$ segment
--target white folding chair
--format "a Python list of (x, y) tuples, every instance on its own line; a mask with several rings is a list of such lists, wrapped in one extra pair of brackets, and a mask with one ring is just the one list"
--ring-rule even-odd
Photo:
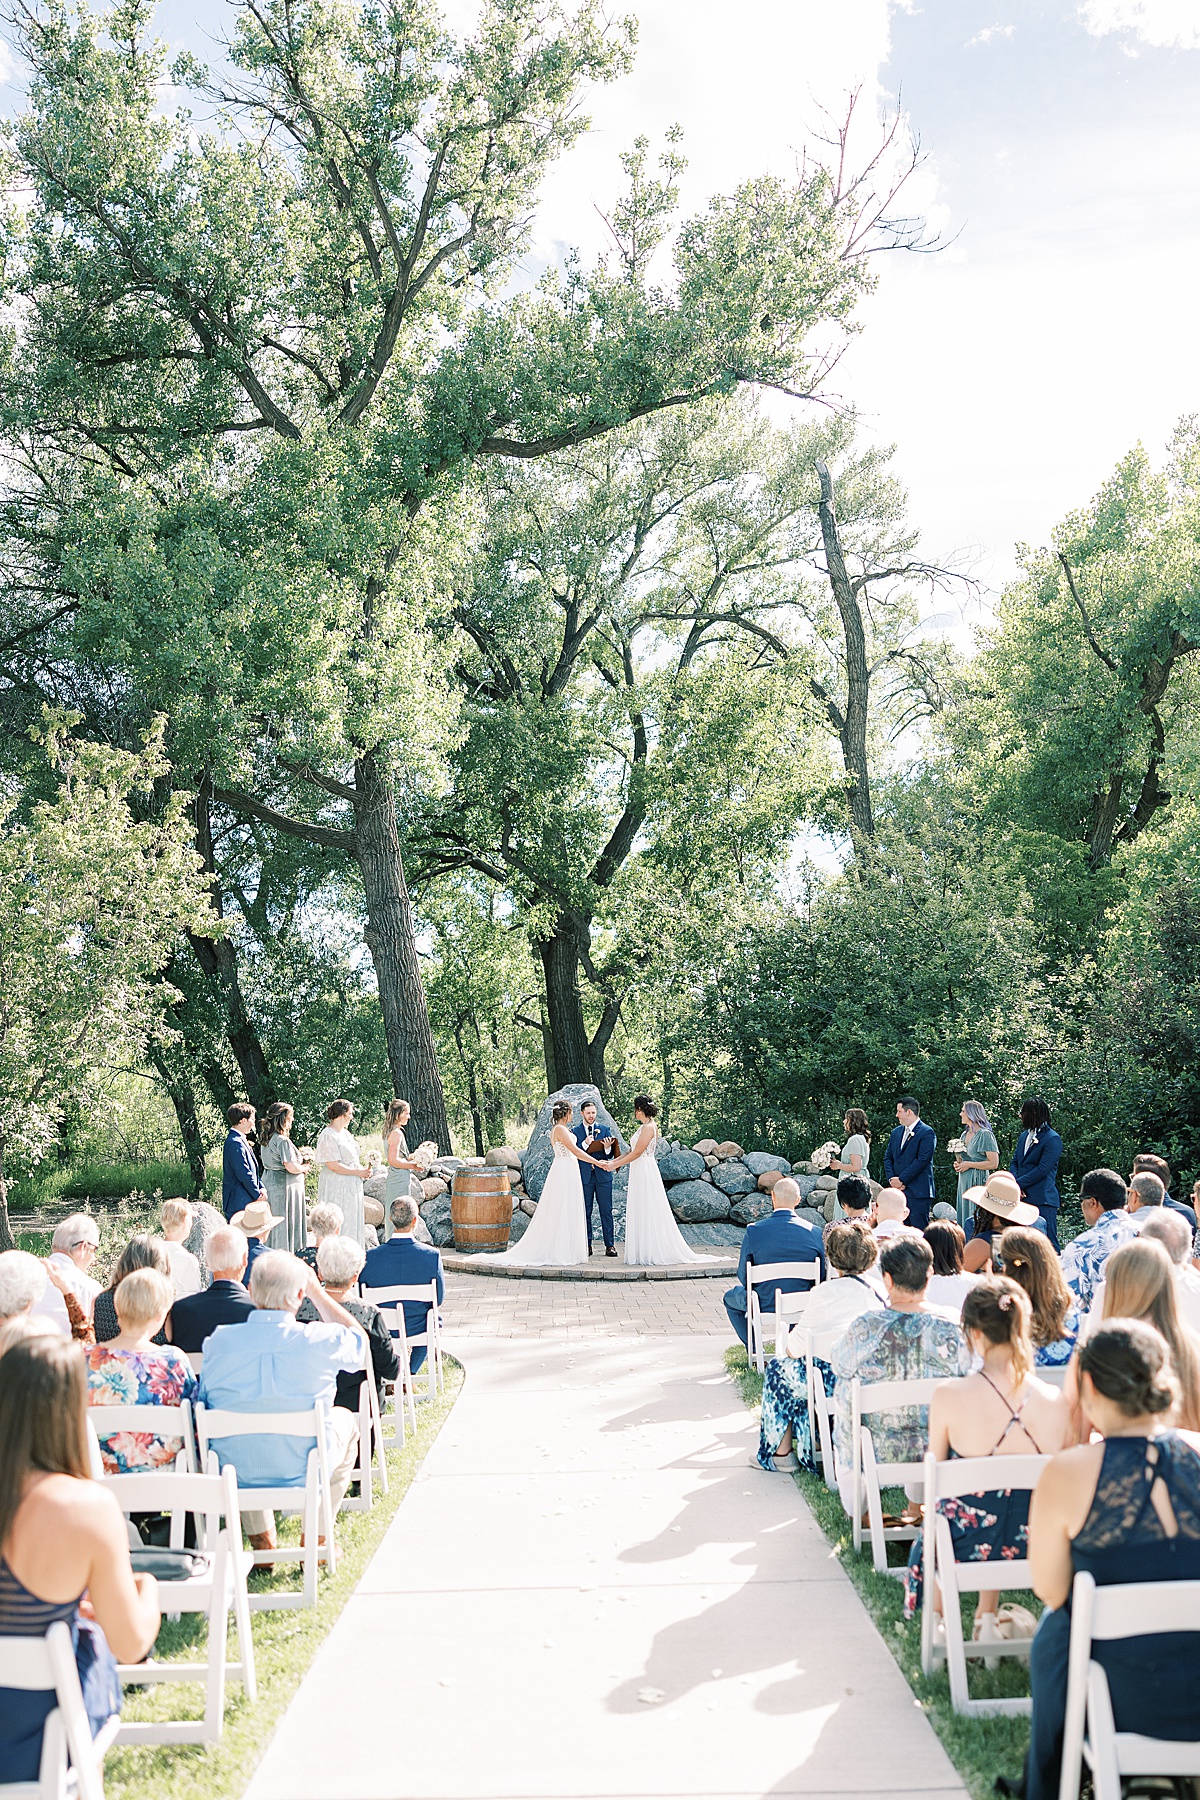
[(810, 1432), (827, 1488), (836, 1492), (837, 1484), (833, 1438), (834, 1403), (832, 1393), (827, 1393), (822, 1372), (815, 1366), (817, 1359), (828, 1362), (834, 1348), (844, 1334), (844, 1327), (836, 1327), (823, 1332), (807, 1329), (802, 1331), (802, 1351), (805, 1361)]
[(1169, 1632), (1200, 1632), (1200, 1581), (1169, 1581), (1097, 1587), (1090, 1573), (1076, 1573), (1072, 1593), (1067, 1697), (1059, 1800), (1078, 1800), (1082, 1757), (1091, 1769), (1095, 1800), (1120, 1800), (1122, 1779), (1136, 1775), (1200, 1776), (1200, 1714), (1197, 1718), (1197, 1737), (1189, 1741), (1167, 1740), (1116, 1730), (1107, 1673), (1091, 1656), (1092, 1643)]
[(775, 1297), (775, 1346), (774, 1353), (777, 1358), (791, 1356), (800, 1357), (803, 1353), (802, 1349), (790, 1347), (789, 1337), (792, 1327), (800, 1324), (814, 1290), (788, 1292), (778, 1291)]
[[(200, 1402), (195, 1409), (201, 1459), (209, 1475), (220, 1472), (220, 1454), (213, 1446), (213, 1440), (243, 1437), (266, 1437), (315, 1439), (315, 1446), (308, 1451), (304, 1485), (238, 1487), (238, 1505), (244, 1511), (260, 1510), (302, 1514), (303, 1545), (248, 1552), (252, 1563), (303, 1563), (304, 1585), (300, 1593), (253, 1593), (249, 1601), (251, 1610), (285, 1610), (316, 1605), (319, 1561), (325, 1561), (332, 1573), (336, 1567), (336, 1551), (325, 1428), (326, 1408), (322, 1401), (304, 1413), (248, 1413), (210, 1409)], [(236, 1463), (230, 1460), (236, 1476)]]
[[(203, 1720), (121, 1723), (118, 1743), (162, 1744), (215, 1743), (222, 1735), (226, 1678), (240, 1679), (248, 1702), (256, 1701), (257, 1691), (247, 1578), (254, 1554), (243, 1549), (236, 1479), (231, 1463), (215, 1475), (183, 1474), (167, 1471), (109, 1477), (105, 1483), (125, 1513), (172, 1511), (172, 1521), (189, 1513), (196, 1517), (206, 1567), (203, 1573), (159, 1585), (160, 1601), (173, 1618), (183, 1612), (204, 1613), (207, 1619), (207, 1660), (203, 1663), (148, 1662), (118, 1666), (123, 1683), (144, 1685), (166, 1682), (204, 1682), (205, 1708)], [(227, 1658), (227, 1620), (233, 1611), (240, 1658), (231, 1664)]]
[(120, 1726), (119, 1714), (111, 1716), (93, 1740), (81, 1690), (70, 1629), (64, 1621), (52, 1624), (44, 1637), (0, 1637), (0, 1687), (33, 1692), (54, 1690), (57, 1704), (45, 1721), (38, 1780), (0, 1785), (2, 1800), (104, 1800), (103, 1759)]
[[(893, 1526), (885, 1529), (883, 1523), (880, 1470), (885, 1471), (889, 1486), (924, 1480), (924, 1460), (900, 1463), (883, 1463), (878, 1460), (869, 1426), (863, 1421), (879, 1412), (928, 1405), (941, 1379), (887, 1381), (865, 1384), (856, 1376), (851, 1384), (851, 1452), (853, 1459), (853, 1538), (855, 1551), (861, 1551), (863, 1535), (870, 1537), (874, 1567), (878, 1573), (890, 1573), (902, 1579), (904, 1569), (888, 1567), (885, 1545), (894, 1542), (911, 1542), (917, 1534), (918, 1526)], [(864, 1502), (868, 1513), (868, 1525), (862, 1523)]]
[(1065, 1384), (1070, 1365), (1064, 1364), (1055, 1366), (1035, 1367), (1032, 1373), (1035, 1377), (1062, 1391)]
[(181, 1440), (181, 1447), (172, 1466), (182, 1473), (196, 1473), (197, 1467), (193, 1414), (190, 1401), (184, 1399), (177, 1408), (151, 1404), (91, 1406), (88, 1412), (100, 1442), (119, 1432), (149, 1433), (164, 1439), (177, 1438)]
[(184, 1352), (195, 1374), (199, 1375), (202, 1371), (204, 1358), (202, 1352)]
[(360, 1388), (358, 1414), (359, 1449), (355, 1475), (359, 1488), (358, 1497), (352, 1497), (348, 1492), (343, 1499), (339, 1511), (370, 1511), (373, 1505), (373, 1471), (376, 1464), (382, 1493), (388, 1494), (388, 1474), (384, 1444), (381, 1413), (368, 1340), (364, 1345), (365, 1376)]
[(817, 1286), (821, 1279), (821, 1266), (819, 1260), (809, 1262), (749, 1263), (746, 1272), (747, 1318), (747, 1349), (749, 1358), (758, 1372), (762, 1373), (765, 1366), (765, 1336), (768, 1319), (774, 1324), (774, 1312), (764, 1313), (756, 1291), (758, 1286), (768, 1282), (806, 1280)]
[[(1032, 1708), (1029, 1697), (970, 1699), (966, 1659), (984, 1657), (1029, 1657), (1032, 1637), (982, 1643), (968, 1642), (963, 1638), (960, 1594), (1030, 1587), (1032, 1578), (1029, 1560), (956, 1561), (950, 1524), (939, 1512), (936, 1502), (996, 1490), (1026, 1490), (1032, 1495), (1050, 1458), (1034, 1454), (937, 1461), (931, 1454), (925, 1457), (925, 1486), (923, 1557), (922, 1669), (927, 1676), (944, 1660), (947, 1667), (952, 1705), (956, 1713), (969, 1716), (1028, 1714)], [(940, 1587), (945, 1631), (945, 1646), (934, 1642), (934, 1582)]]
[[(409, 1371), (409, 1354), (401, 1354), (401, 1375), (406, 1389), (415, 1396), (415, 1383), (423, 1373), (426, 1383), (426, 1398), (432, 1398), (445, 1387), (442, 1361), (441, 1330), (435, 1280), (425, 1284), (372, 1287), (367, 1290), (368, 1297), (384, 1315), (400, 1353), (400, 1337), (404, 1338), (409, 1353), (415, 1348), (426, 1348), (426, 1362), (415, 1378)], [(403, 1304), (407, 1302), (426, 1306), (426, 1330), (419, 1334), (408, 1334), (403, 1323)], [(415, 1409), (412, 1422), (415, 1431)]]

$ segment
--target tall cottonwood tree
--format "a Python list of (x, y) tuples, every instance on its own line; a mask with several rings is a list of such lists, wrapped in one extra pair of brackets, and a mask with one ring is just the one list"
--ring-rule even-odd
[[(335, 0), (239, 0), (225, 77), (215, 81), (185, 56), (170, 71), (185, 104), (168, 116), (159, 105), (167, 53), (149, 34), (150, 0), (123, 0), (107, 14), (32, 1), (16, 12), (17, 45), (31, 72), (27, 107), (11, 132), (10, 177), (28, 199), (10, 218), (3, 251), (10, 334), (0, 409), (11, 481), (7, 515), (20, 682), (37, 686), (48, 661), (83, 660), (95, 688), (118, 692), (133, 718), (165, 710), (174, 764), (213, 803), (358, 863), (394, 1082), (412, 1100), (418, 1132), (445, 1140), (448, 1127), (419, 967), (401, 845), (404, 806), (434, 766), (451, 724), (439, 647), (445, 598), (471, 521), (458, 503), (467, 474), (487, 459), (532, 459), (592, 440), (627, 421), (750, 381), (811, 393), (830, 343), (871, 281), (871, 252), (912, 234), (888, 223), (889, 183), (808, 164), (794, 183), (754, 180), (675, 230), (672, 160), (656, 179), (634, 151), (627, 195), (611, 216), (617, 252), (589, 272), (573, 261), (530, 293), (510, 289), (543, 172), (585, 127), (580, 91), (628, 67), (633, 28), (607, 22), (596, 1), (484, 0), (474, 34), (454, 39), (427, 0), (364, 9)], [(652, 279), (649, 260), (668, 231), (676, 231), (665, 286)], [(188, 106), (216, 107), (198, 127)]]

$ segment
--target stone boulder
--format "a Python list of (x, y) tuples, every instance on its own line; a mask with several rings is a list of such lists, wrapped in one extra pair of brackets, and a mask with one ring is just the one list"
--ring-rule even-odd
[(816, 1164), (807, 1159), (802, 1159), (795, 1162), (791, 1165), (793, 1174), (815, 1176), (820, 1173)]
[(813, 1176), (798, 1175), (793, 1177), (796, 1181), (801, 1194), (802, 1199), (807, 1201), (815, 1193), (817, 1186), (817, 1178)]
[(681, 1234), (690, 1247), (704, 1251), (717, 1251), (736, 1263), (744, 1233), (744, 1228), (729, 1222), (718, 1221), (704, 1224), (681, 1224)]
[(418, 1216), (411, 1234), (416, 1241), (431, 1245), (433, 1241), (429, 1228), (423, 1219)]
[(748, 1225), (767, 1215), (772, 1209), (771, 1199), (768, 1193), (756, 1192), (735, 1200), (730, 1207), (730, 1219), (737, 1224)]
[(491, 1167), (508, 1167), (519, 1171), (523, 1165), (522, 1153), (510, 1147), (505, 1146), (490, 1148), (486, 1153), (484, 1159), (485, 1165)]
[(383, 1203), (386, 1195), (387, 1179), (388, 1171), (383, 1171), (367, 1179), (363, 1184), (363, 1190), (364, 1200), (372, 1200)]
[(510, 1244), (518, 1242), (528, 1227), (531, 1215), (520, 1209), (515, 1209), (513, 1215), (510, 1228)]
[(528, 1195), (523, 1195), (518, 1202), (518, 1207), (521, 1212), (527, 1216), (532, 1217), (536, 1210), (538, 1202), (531, 1200)]
[(713, 1183), (723, 1192), (731, 1196), (740, 1195), (755, 1191), (758, 1181), (741, 1162), (721, 1161), (712, 1171)]
[(740, 1160), (743, 1156), (742, 1147), (733, 1141), (726, 1141), (717, 1145), (713, 1153), (721, 1160)]
[(685, 1149), (672, 1149), (658, 1159), (658, 1171), (666, 1183), (700, 1178), (706, 1170), (703, 1156), (693, 1151)]
[(746, 1153), (743, 1159), (748, 1170), (756, 1176), (769, 1172), (774, 1172), (780, 1175), (791, 1174), (791, 1166), (786, 1158), (759, 1151), (751, 1151)]
[(720, 1161), (719, 1157), (712, 1153), (707, 1153), (704, 1157), (705, 1166), (710, 1170)]
[(423, 1203), (420, 1207), (420, 1215), (428, 1228), (432, 1242), (439, 1248), (453, 1247), (454, 1238), (451, 1214), (451, 1201), (449, 1195), (444, 1193)]
[(384, 1207), (381, 1201), (371, 1198), (364, 1198), (363, 1208), (364, 1212), (364, 1222), (377, 1228), (382, 1226), (384, 1222)]
[(716, 1140), (709, 1138), (701, 1140), (692, 1146), (693, 1150), (702, 1156), (706, 1156), (716, 1151), (717, 1147)]
[(768, 1170), (759, 1174), (757, 1184), (760, 1191), (769, 1194), (772, 1188), (779, 1182), (785, 1178), (783, 1174), (777, 1170)]
[(819, 1231), (823, 1231), (826, 1222), (822, 1213), (809, 1206), (803, 1206), (796, 1209), (797, 1216), (813, 1226)]
[(704, 1171), (698, 1178), (703, 1183), (713, 1184), (713, 1178), (710, 1170), (706, 1167)]
[[(520, 1165), (523, 1169), (526, 1189), (534, 1199), (539, 1199), (553, 1156), (553, 1148), (550, 1141), (553, 1105), (560, 1100), (566, 1101), (573, 1110), (568, 1125), (574, 1126), (579, 1123), (581, 1105), (590, 1102), (597, 1106), (597, 1123), (617, 1135), (622, 1152), (629, 1147), (626, 1140), (619, 1132), (616, 1123), (601, 1100), (598, 1089), (593, 1084), (569, 1084), (549, 1096), (538, 1115), (528, 1148)], [(614, 1177), (614, 1203), (618, 1195), (623, 1198), (627, 1190), (627, 1170), (621, 1169)]]
[(728, 1220), (730, 1216), (730, 1203), (725, 1194), (715, 1187), (697, 1180), (676, 1184), (669, 1190), (669, 1199), (674, 1216), (682, 1222), (703, 1223)]
[(450, 1193), (450, 1184), (440, 1177), (432, 1176), (421, 1180), (422, 1197), (426, 1202)]

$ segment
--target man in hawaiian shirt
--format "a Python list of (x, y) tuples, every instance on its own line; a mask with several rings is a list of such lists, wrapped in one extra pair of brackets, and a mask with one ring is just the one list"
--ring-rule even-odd
[(1080, 1198), (1086, 1229), (1065, 1246), (1062, 1255), (1062, 1272), (1082, 1311), (1090, 1309), (1107, 1260), (1112, 1252), (1138, 1235), (1138, 1228), (1134, 1218), (1127, 1210), (1127, 1189), (1123, 1178), (1114, 1170), (1102, 1168), (1088, 1172), (1081, 1181)]

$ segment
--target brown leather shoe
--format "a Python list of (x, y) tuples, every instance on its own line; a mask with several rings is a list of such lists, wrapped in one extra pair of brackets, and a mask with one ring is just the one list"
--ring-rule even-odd
[(605, 1255), (609, 1258), (617, 1258), (617, 1251), (614, 1245), (606, 1248)]
[[(252, 1549), (256, 1551), (276, 1550), (278, 1546), (275, 1532), (273, 1530), (265, 1533), (249, 1534), (249, 1542)], [(256, 1562), (254, 1567), (264, 1573), (274, 1571), (274, 1563)]]

